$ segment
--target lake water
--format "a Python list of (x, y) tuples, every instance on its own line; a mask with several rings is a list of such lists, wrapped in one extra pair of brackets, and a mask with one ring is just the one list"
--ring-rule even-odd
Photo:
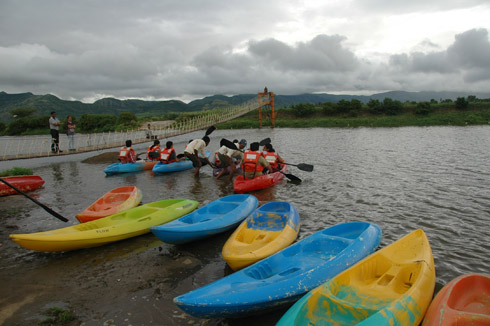
[[(262, 204), (269, 201), (288, 201), (294, 204), (300, 213), (302, 225), (299, 238), (303, 238), (317, 231), (337, 223), (362, 220), (377, 223), (383, 230), (382, 247), (421, 227), (426, 232), (433, 250), (437, 277), (436, 290), (452, 279), (464, 273), (490, 273), (490, 126), (470, 127), (408, 127), (400, 128), (308, 129), (216, 130), (211, 136), (210, 150), (217, 150), (220, 138), (237, 139), (245, 138), (249, 143), (270, 137), (277, 152), (288, 162), (314, 164), (314, 171), (310, 173), (290, 167), (289, 172), (304, 180), (298, 185), (284, 181), (273, 188), (254, 193)], [(163, 271), (152, 276), (152, 285), (134, 294), (136, 302), (146, 296), (146, 315), (141, 315), (136, 307), (128, 318), (137, 325), (158, 324), (160, 320), (165, 325), (246, 325), (253, 321), (255, 325), (271, 325), (280, 318), (280, 313), (273, 313), (254, 319), (200, 321), (183, 315), (172, 303), (173, 297), (222, 277), (231, 272), (219, 254), (228, 234), (180, 247), (163, 244), (149, 234), (144, 236), (103, 247), (62, 254), (43, 254), (27, 251), (3, 237), (0, 275), (12, 275), (22, 270), (35, 271), (53, 263), (68, 269), (83, 264), (95, 267), (94, 261), (111, 261), (111, 256), (124, 257), (144, 266), (156, 266)], [(125, 185), (136, 185), (143, 190), (143, 203), (170, 198), (187, 198), (199, 201), (202, 205), (233, 192), (232, 184), (226, 180), (215, 180), (209, 167), (202, 168), (200, 179), (193, 178), (192, 170), (154, 177), (149, 171), (128, 175), (104, 176), (103, 169), (107, 164), (81, 164), (82, 159), (101, 153), (94, 152), (70, 156), (2, 162), (0, 171), (15, 166), (31, 168), (46, 181), (44, 188), (35, 192), (38, 200), (70, 219), (69, 223), (60, 222), (20, 195), (0, 198), (1, 212), (8, 215), (2, 234), (34, 232), (76, 224), (74, 216), (110, 189)], [(88, 318), (95, 311), (103, 315), (100, 320), (111, 319), (127, 323), (108, 306), (100, 311), (93, 307), (79, 314)], [(176, 150), (181, 151), (189, 139), (202, 136), (200, 132), (174, 138)], [(184, 258), (189, 259), (179, 270), (165, 271), (166, 263)], [(155, 294), (154, 288), (167, 283), (166, 293)], [(125, 306), (122, 301), (114, 303), (115, 308)], [(145, 150), (140, 144), (136, 152)]]

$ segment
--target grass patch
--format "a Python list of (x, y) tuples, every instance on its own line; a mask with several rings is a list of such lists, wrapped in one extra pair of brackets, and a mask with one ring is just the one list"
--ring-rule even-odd
[(14, 168), (0, 172), (0, 177), (12, 176), (27, 175), (33, 175), (33, 171), (29, 169), (25, 168), (16, 167)]
[(67, 325), (72, 321), (76, 320), (77, 319), (75, 315), (70, 311), (69, 310), (65, 310), (59, 307), (52, 307), (45, 312), (46, 317), (47, 318), (38, 324), (41, 326), (48, 326)]

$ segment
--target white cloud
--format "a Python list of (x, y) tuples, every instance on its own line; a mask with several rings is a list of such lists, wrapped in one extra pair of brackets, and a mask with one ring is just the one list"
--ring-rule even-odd
[(307, 92), (351, 92), (362, 93), (396, 89), (415, 91), (444, 90), (488, 91), (489, 57), (490, 4), (486, 1), (379, 1), (250, 1), (246, 2), (198, 1), (175, 2), (171, 1), (70, 1), (2, 0), (0, 6), (0, 89), (12, 93), (31, 91), (38, 94), (52, 93), (64, 98), (93, 99), (99, 96), (113, 96), (121, 98), (190, 99), (215, 94), (255, 93), (265, 86), (279, 94), (295, 94)]

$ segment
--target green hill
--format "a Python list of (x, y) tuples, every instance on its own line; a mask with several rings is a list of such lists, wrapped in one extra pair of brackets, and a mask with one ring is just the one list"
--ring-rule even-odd
[[(35, 116), (49, 115), (51, 111), (56, 111), (59, 118), (63, 118), (69, 115), (79, 117), (83, 114), (88, 113), (113, 114), (118, 115), (123, 112), (132, 112), (139, 116), (161, 116), (167, 113), (193, 112), (243, 103), (256, 97), (256, 94), (242, 94), (233, 96), (215, 95), (192, 101), (187, 104), (179, 100), (157, 101), (148, 101), (132, 99), (126, 100), (120, 100), (112, 98), (104, 98), (91, 104), (74, 101), (63, 100), (53, 95), (35, 95), (31, 93), (9, 94), (2, 91), (0, 95), (0, 122), (9, 123), (13, 118), (10, 112), (14, 108), (25, 107), (35, 109)], [(289, 107), (299, 103), (312, 103), (337, 102), (343, 99), (348, 100), (357, 99), (365, 103), (371, 98), (382, 100), (387, 97), (398, 101), (425, 101), (447, 99), (454, 100), (458, 97), (466, 97), (473, 94), (479, 98), (490, 98), (490, 94), (485, 94), (462, 92), (415, 92), (393, 91), (392, 92), (380, 93), (367, 96), (323, 94), (275, 95), (275, 108)]]

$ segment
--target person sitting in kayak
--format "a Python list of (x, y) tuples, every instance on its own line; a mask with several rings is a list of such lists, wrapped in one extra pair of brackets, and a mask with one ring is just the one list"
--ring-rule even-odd
[[(201, 166), (208, 164), (212, 167), (214, 166), (209, 160), (204, 152), (204, 148), (210, 143), (210, 138), (207, 136), (205, 136), (201, 139), (195, 139), (190, 142), (186, 147), (184, 154), (187, 158), (191, 160), (195, 169), (194, 176), (198, 176)], [(200, 153), (204, 157), (198, 158)]]
[(244, 175), (245, 179), (252, 179), (263, 174), (263, 169), (266, 168), (271, 171), (271, 167), (270, 165), (262, 154), (258, 151), (260, 146), (258, 142), (250, 143), (250, 150), (244, 153), (244, 158), (242, 164), (242, 170), (244, 171)]
[(136, 157), (134, 149), (130, 146), (132, 146), (132, 141), (130, 140), (126, 140), (126, 146), (122, 147), (119, 153), (119, 159), (122, 164), (131, 163), (135, 163), (136, 161)]
[(159, 160), (160, 156), (160, 152), (161, 150), (160, 145), (160, 141), (158, 140), (154, 140), (154, 144), (149, 147), (148, 146), (147, 155), (147, 159), (152, 161), (157, 160)]
[(171, 141), (167, 141), (166, 146), (161, 152), (160, 155), (160, 159), (161, 163), (167, 164), (180, 161), (186, 159), (182, 157), (178, 157), (181, 155), (177, 155), (175, 150), (173, 147), (173, 142)]
[(236, 166), (232, 158), (238, 156), (242, 159), (244, 155), (241, 150), (245, 148), (248, 142), (244, 139), (241, 139), (238, 143), (237, 147), (240, 149), (234, 150), (236, 149), (231, 149), (223, 145), (218, 151), (218, 158), (220, 163), (221, 163), (219, 167), (222, 169), (216, 177), (218, 179), (227, 171), (228, 165), (230, 168), (230, 179), (231, 181), (236, 170)]
[(272, 171), (265, 171), (265, 168), (263, 172), (264, 173), (271, 173), (277, 170), (281, 170), (282, 168), (281, 163), (282, 163), (286, 162), (276, 153), (274, 148), (273, 148), (272, 144), (269, 143), (264, 145), (262, 154), (272, 167)]

